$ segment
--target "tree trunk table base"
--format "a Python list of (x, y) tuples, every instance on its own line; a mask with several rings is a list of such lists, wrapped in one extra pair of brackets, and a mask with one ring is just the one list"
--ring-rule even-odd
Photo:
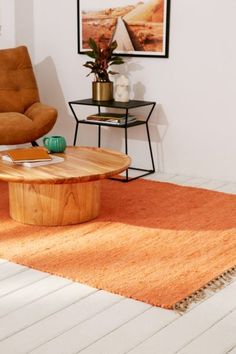
[(9, 183), (9, 194), (10, 216), (15, 220), (22, 223), (34, 225), (51, 226), (58, 226), (82, 223), (88, 221), (97, 217), (100, 210), (100, 187), (101, 181), (91, 181), (91, 182), (64, 184), (35, 184), (13, 183)]

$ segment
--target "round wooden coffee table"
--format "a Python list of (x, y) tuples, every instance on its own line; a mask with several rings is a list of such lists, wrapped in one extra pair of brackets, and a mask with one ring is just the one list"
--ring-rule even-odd
[[(9, 188), (9, 193), (10, 215), (13, 219), (22, 223), (37, 225), (57, 226), (81, 223), (92, 219), (98, 216), (100, 209), (100, 183), (101, 179), (107, 178), (126, 170), (130, 164), (130, 158), (125, 154), (111, 150), (101, 148), (85, 147), (68, 147), (64, 154), (56, 154), (64, 158), (64, 162), (59, 163), (30, 168), (4, 162), (0, 158), (0, 180), (8, 182)], [(6, 154), (6, 150), (0, 154), (2, 155)]]

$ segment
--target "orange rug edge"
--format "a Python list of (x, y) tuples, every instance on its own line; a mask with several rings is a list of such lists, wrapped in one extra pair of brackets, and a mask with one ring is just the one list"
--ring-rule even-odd
[(169, 307), (168, 307), (164, 305), (159, 307), (169, 308), (179, 313), (183, 313), (187, 311), (190, 306), (194, 303), (200, 302), (201, 301), (209, 297), (210, 295), (211, 294), (207, 294), (207, 291), (214, 293), (222, 289), (235, 280), (236, 276), (236, 265), (235, 265), (230, 268), (224, 271), (197, 290), (190, 294), (185, 297)]
[(79, 283), (97, 290), (102, 290), (113, 294), (128, 298), (146, 303), (152, 306), (158, 307), (169, 310), (173, 310), (178, 313), (182, 314), (186, 312), (192, 304), (197, 303), (210, 297), (211, 295), (206, 293), (208, 292), (215, 293), (222, 289), (231, 283), (236, 279), (236, 264), (230, 268), (224, 271), (201, 287), (178, 301), (172, 305), (168, 304), (163, 304), (155, 303), (152, 301), (143, 301), (134, 295), (126, 296), (119, 292), (120, 291), (115, 292), (107, 288), (95, 287), (89, 284), (78, 279), (69, 277), (60, 273), (50, 271), (46, 269), (42, 270), (23, 262), (19, 262), (16, 260), (11, 260), (3, 258), (7, 261), (23, 266), (25, 266), (31, 269), (42, 272), (47, 273), (53, 276), (57, 276), (61, 278), (67, 279), (71, 281)]

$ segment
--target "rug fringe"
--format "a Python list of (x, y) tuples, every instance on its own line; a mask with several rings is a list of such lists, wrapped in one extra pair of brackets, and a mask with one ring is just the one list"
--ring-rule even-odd
[(231, 268), (207, 283), (207, 284), (187, 297), (186, 297), (172, 306), (173, 307), (171, 308), (180, 314), (182, 314), (187, 311), (187, 310), (192, 303), (196, 303), (206, 298), (207, 296), (207, 291), (216, 292), (223, 288), (224, 287), (232, 281), (236, 275), (236, 265)]

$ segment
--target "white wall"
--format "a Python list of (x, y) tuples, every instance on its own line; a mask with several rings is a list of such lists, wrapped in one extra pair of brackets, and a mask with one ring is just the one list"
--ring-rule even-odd
[(28, 47), (32, 61), (33, 63), (34, 61), (34, 46), (35, 42), (34, 29), (34, 1), (30, 0), (15, 0), (15, 37), (16, 45), (20, 45), (24, 44)]
[[(236, 92), (236, 48), (235, 43), (236, 23), (235, 19), (236, 0), (228, 0), (225, 4), (220, 0), (172, 0), (171, 12), (170, 51), (169, 59), (151, 58), (125, 58), (126, 64), (117, 70), (128, 73), (136, 99), (156, 100), (158, 104), (151, 121), (151, 134), (156, 164), (164, 172), (175, 173), (228, 180), (236, 180), (236, 106), (235, 102)], [(34, 52), (34, 59), (42, 98), (44, 102), (56, 105), (59, 111), (59, 118), (54, 132), (65, 135), (70, 143), (73, 141), (74, 121), (66, 103), (70, 100), (86, 98), (91, 96), (91, 78), (86, 78), (87, 70), (81, 65), (87, 60), (85, 56), (77, 54), (77, 0), (31, 0), (35, 6), (28, 9), (35, 14), (32, 28), (34, 40), (28, 39), (28, 44)], [(130, 153), (137, 165), (149, 167), (149, 157), (145, 142), (146, 136), (141, 127), (129, 129), (130, 139)], [(116, 148), (123, 148), (122, 129), (104, 129), (104, 145)], [(80, 129), (79, 142), (84, 145), (96, 145), (96, 128), (84, 126)], [(92, 112), (87, 108), (80, 108), (81, 117)], [(18, 14), (22, 19), (24, 8), (18, 6)], [(22, 32), (22, 38), (26, 38)]]
[(1, 27), (0, 42), (0, 49), (4, 48), (13, 47), (15, 44), (15, 1), (13, 0), (0, 0), (0, 23)]

